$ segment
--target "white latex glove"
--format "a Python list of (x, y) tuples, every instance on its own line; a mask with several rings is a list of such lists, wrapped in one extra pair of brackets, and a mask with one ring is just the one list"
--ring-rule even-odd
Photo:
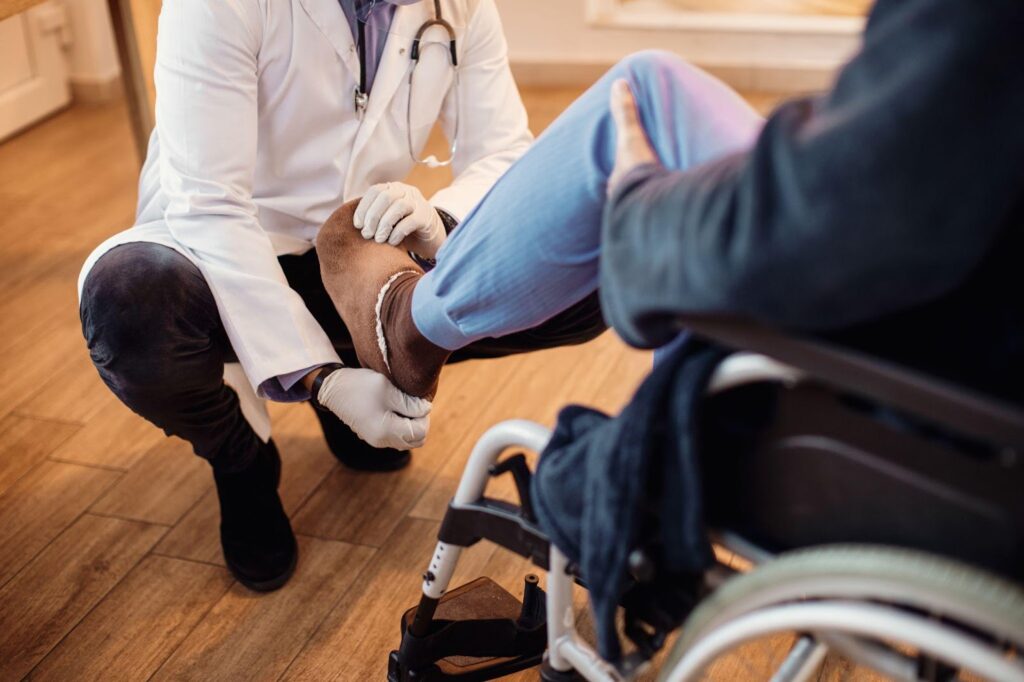
[(421, 446), (424, 442), (429, 428), (429, 415), (432, 405), (429, 401), (409, 396), (396, 388), (384, 375), (368, 369), (352, 368), (340, 368), (329, 374), (323, 381), (316, 397), (318, 402), (332, 412), (355, 432), (357, 436), (374, 447), (407, 450)]
[(415, 241), (413, 250), (421, 256), (433, 258), (446, 237), (444, 224), (436, 209), (428, 202), (418, 188), (401, 182), (374, 184), (361, 199), (356, 209), (353, 220), (355, 228), (360, 230), (363, 238), (396, 246), (411, 235)]

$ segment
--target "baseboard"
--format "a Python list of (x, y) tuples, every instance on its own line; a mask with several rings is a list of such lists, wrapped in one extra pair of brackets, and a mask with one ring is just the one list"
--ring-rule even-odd
[[(822, 91), (830, 87), (836, 72), (834, 67), (803, 63), (754, 65), (702, 63), (698, 65), (738, 90), (771, 93), (799, 94)], [(525, 87), (584, 87), (599, 79), (614, 63), (556, 61), (534, 61), (512, 60), (511, 67), (517, 83)]]
[(123, 93), (123, 84), (119, 73), (106, 77), (70, 77), (70, 85), (73, 99), (76, 103), (93, 104), (106, 103), (121, 97)]
[[(835, 68), (815, 65), (797, 64), (751, 65), (700, 63), (700, 67), (737, 89), (747, 91), (795, 94), (827, 90), (835, 76)], [(597, 80), (615, 64), (611, 62), (535, 61), (512, 60), (511, 66), (516, 82), (524, 87), (585, 87)], [(74, 101), (81, 103), (105, 103), (121, 97), (123, 93), (123, 84), (119, 74), (108, 78), (70, 78), (70, 86)]]

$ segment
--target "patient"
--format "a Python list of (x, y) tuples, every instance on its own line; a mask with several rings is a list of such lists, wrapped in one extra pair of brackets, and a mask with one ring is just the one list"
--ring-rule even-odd
[[(784, 103), (765, 124), (732, 90), (668, 53), (642, 53), (624, 60), (575, 102), (501, 179), (441, 248), (435, 269), (425, 275), (399, 249), (364, 241), (351, 225), (352, 205), (333, 215), (318, 239), (325, 285), (353, 334), (360, 359), (412, 395), (431, 396), (447, 354), (474, 341), (531, 328), (599, 289), (605, 318), (628, 343), (656, 348), (677, 336), (681, 314), (724, 313), (748, 316), (774, 325), (823, 333), (1009, 399), (1024, 402), (1024, 306), (1020, 306), (1024, 164), (1024, 6), (1014, 2), (915, 1), (879, 3), (870, 21), (863, 49), (843, 71), (830, 94)], [(633, 92), (616, 95), (622, 134), (617, 136), (609, 103), (614, 83), (624, 78)], [(644, 155), (643, 135), (628, 125), (628, 112), (636, 111), (651, 146)], [(616, 181), (607, 187), (616, 162), (616, 139), (622, 148)]]
[[(1014, 0), (963, 3), (958, 0), (882, 0), (873, 11), (862, 48), (826, 96), (787, 102), (764, 124), (735, 94), (708, 76), (667, 54), (643, 52), (622, 62), (571, 106), (499, 181), (438, 252), (436, 268), (425, 274), (399, 249), (364, 241), (352, 224), (353, 205), (342, 207), (321, 231), (318, 243), (325, 286), (353, 335), (360, 359), (412, 395), (432, 396), (448, 353), (482, 338), (530, 328), (598, 290), (606, 320), (632, 345), (657, 348), (679, 337), (683, 315), (734, 314), (792, 330), (816, 333), (1024, 405), (1024, 267), (1024, 40), (1024, 5)], [(658, 543), (669, 571), (697, 575), (713, 561), (703, 524), (698, 431), (702, 386), (721, 356), (720, 350), (688, 341), (661, 362), (617, 419), (578, 407), (565, 409), (533, 477), (532, 496), (540, 528), (580, 569), (594, 609), (600, 653), (609, 661), (620, 656), (614, 621), (630, 551), (637, 543), (640, 508), (659, 510)]]

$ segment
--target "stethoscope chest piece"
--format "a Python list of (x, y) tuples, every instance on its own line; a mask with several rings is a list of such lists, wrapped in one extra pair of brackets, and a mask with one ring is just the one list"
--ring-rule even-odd
[(358, 117), (361, 118), (365, 113), (368, 103), (369, 96), (368, 93), (363, 92), (361, 88), (357, 86), (353, 92), (354, 109)]

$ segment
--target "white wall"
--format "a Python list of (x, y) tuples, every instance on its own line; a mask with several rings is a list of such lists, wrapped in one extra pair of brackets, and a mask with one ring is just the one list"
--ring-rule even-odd
[(65, 0), (70, 26), (72, 41), (68, 51), (69, 75), (73, 91), (78, 98), (90, 100), (101, 100), (117, 94), (118, 81), (120, 71), (109, 14), (105, 0)]
[[(587, 0), (497, 0), (510, 46), (510, 57), (519, 79), (534, 82), (572, 80), (578, 76), (589, 76), (594, 69), (604, 69), (629, 53), (650, 48), (671, 50), (698, 64), (723, 72), (739, 87), (773, 89), (771, 80), (784, 76), (788, 86), (816, 88), (827, 82), (836, 68), (858, 45), (858, 37), (814, 32), (731, 29), (727, 30), (612, 28), (591, 26), (586, 21)], [(794, 82), (793, 77), (803, 78), (805, 82)]]

